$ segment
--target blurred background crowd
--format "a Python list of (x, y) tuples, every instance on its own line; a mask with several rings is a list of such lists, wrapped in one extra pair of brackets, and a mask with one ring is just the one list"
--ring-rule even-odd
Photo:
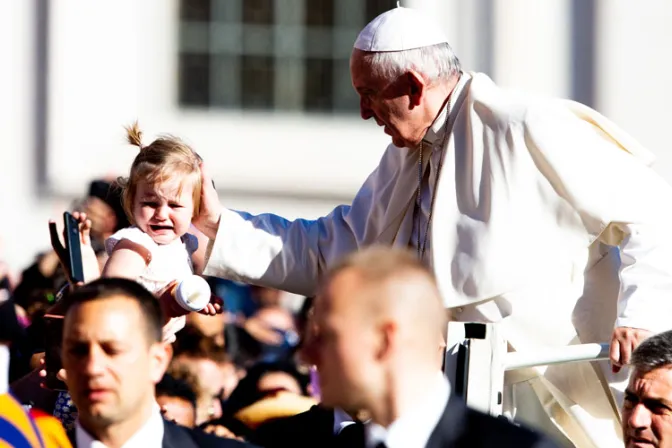
[[(356, 33), (372, 18), (398, 4), (396, 0), (122, 0), (104, 4), (82, 0), (0, 1), (0, 35), (7, 69), (0, 72), (0, 112), (4, 120), (0, 170), (0, 302), (12, 296), (24, 334), (11, 343), (10, 384), (38, 368), (36, 354), (44, 351), (45, 330), (42, 317), (67, 281), (55, 253), (48, 246), (47, 219), (60, 217), (65, 210), (86, 212), (92, 223), (92, 239), (102, 267), (105, 261), (104, 239), (129, 224), (114, 186), (116, 175), (124, 174), (137, 152), (123, 148), (123, 126), (138, 118), (148, 133), (172, 132), (188, 141), (208, 162), (219, 191), (229, 207), (278, 213), (289, 218), (321, 216), (338, 203), (347, 203), (378, 160), (389, 139), (372, 124), (359, 119), (357, 95), (350, 84), (347, 63)], [(649, 117), (665, 116), (672, 94), (664, 53), (672, 46), (672, 1), (652, 0), (642, 3), (616, 0), (406, 0), (402, 5), (427, 10), (440, 19), (465, 69), (488, 73), (499, 85), (582, 101), (622, 125), (660, 158), (654, 168), (672, 181), (672, 152), (668, 151), (667, 129)], [(168, 416), (184, 425), (249, 439), (265, 420), (306, 411), (319, 401), (319, 391), (308, 367), (296, 356), (312, 299), (216, 278), (207, 278), (214, 294), (223, 300), (225, 312), (214, 317), (190, 313), (186, 328), (178, 333), (168, 374), (157, 387), (157, 397)], [(16, 389), (25, 404), (54, 413), (59, 393), (32, 394), (33, 383)]]
[[(276, 290), (248, 285), (215, 278), (207, 278), (213, 293), (223, 300), (226, 311), (213, 317), (190, 312), (186, 328), (177, 334), (172, 362), (164, 379), (157, 387), (157, 397), (166, 417), (188, 427), (213, 426), (212, 430), (233, 431), (236, 436), (248, 437), (254, 429), (266, 420), (296, 414), (307, 410), (320, 400), (315, 382), (311, 383), (310, 369), (298, 360), (297, 350), (311, 300)], [(34, 371), (39, 365), (39, 358), (33, 355), (44, 353), (46, 336), (43, 315), (55, 303), (58, 292), (67, 282), (63, 268), (52, 249), (37, 255), (33, 263), (22, 271), (18, 277), (12, 275), (6, 264), (2, 265), (2, 295), (13, 298), (19, 321), (26, 330), (21, 337), (11, 341), (11, 358), (9, 382), (13, 383)], [(90, 184), (88, 195), (74, 202), (70, 211), (86, 211), (92, 222), (92, 242), (102, 265), (105, 261), (104, 239), (122, 227), (129, 225), (121, 206), (119, 191), (111, 181), (97, 180)], [(46, 391), (27, 381), (23, 388), (20, 381), (15, 387), (23, 403), (54, 413), (58, 391)]]

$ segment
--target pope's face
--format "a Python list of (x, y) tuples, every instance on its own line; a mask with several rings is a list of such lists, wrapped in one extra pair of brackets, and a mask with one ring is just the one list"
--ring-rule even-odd
[(360, 98), (360, 114), (365, 121), (373, 117), (377, 124), (384, 127), (384, 132), (390, 136), (396, 147), (416, 148), (424, 136), (425, 129), (419, 119), (420, 115), (414, 108), (412, 77), (405, 75), (392, 79), (388, 79), (381, 75), (380, 70), (374, 70), (362, 51), (355, 49), (352, 54), (350, 64), (352, 83)]

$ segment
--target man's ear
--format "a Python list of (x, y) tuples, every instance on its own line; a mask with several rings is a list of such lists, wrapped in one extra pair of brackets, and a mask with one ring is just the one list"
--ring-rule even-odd
[(408, 88), (409, 102), (410, 109), (420, 105), (425, 91), (426, 85), (425, 81), (422, 76), (418, 73), (414, 71), (409, 71), (406, 75), (406, 80)]
[(380, 328), (380, 337), (378, 341), (377, 353), (377, 357), (380, 361), (389, 359), (392, 354), (397, 350), (396, 346), (397, 342), (398, 330), (396, 323), (392, 322), (384, 322)]
[(172, 344), (164, 342), (153, 343), (150, 349), (152, 379), (156, 384), (161, 380), (172, 358), (173, 352)]

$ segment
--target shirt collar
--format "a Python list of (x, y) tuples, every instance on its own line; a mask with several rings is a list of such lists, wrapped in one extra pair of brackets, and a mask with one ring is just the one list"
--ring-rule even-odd
[[(163, 442), (164, 428), (164, 423), (158, 405), (152, 407), (151, 415), (144, 425), (124, 443), (122, 448), (161, 448)], [(79, 448), (108, 448), (101, 442), (96, 440), (85, 430), (80, 425), (78, 420), (75, 429), (76, 445)]]
[[(445, 102), (436, 118), (429, 128), (423, 140), (431, 145), (437, 142), (445, 133), (445, 127), (447, 115), (453, 112), (455, 103), (470, 76), (468, 73), (461, 73), (460, 77), (451, 94), (451, 100)], [(449, 112), (448, 108), (449, 102), (451, 105), (451, 109)]]
[(372, 448), (382, 441), (389, 448), (406, 448), (410, 446), (425, 446), (444, 412), (450, 393), (450, 386), (443, 373), (437, 373), (436, 379), (425, 395), (421, 397), (413, 408), (406, 411), (387, 428), (381, 426), (372, 422), (368, 423), (365, 428), (366, 448)]
[(333, 432), (336, 436), (344, 428), (349, 425), (355, 423), (352, 417), (343, 410), (339, 408), (335, 408), (333, 412), (334, 412), (334, 417)]

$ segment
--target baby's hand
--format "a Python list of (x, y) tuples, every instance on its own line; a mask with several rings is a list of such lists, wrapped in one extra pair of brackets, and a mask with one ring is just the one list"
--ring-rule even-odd
[(205, 315), (213, 316), (224, 312), (223, 301), (219, 296), (211, 295), (210, 301), (206, 307), (197, 312)]
[(92, 227), (92, 223), (90, 219), (88, 219), (86, 213), (74, 212), (73, 217), (77, 220), (79, 225), (80, 239), (84, 277), (87, 282), (97, 279), (100, 275), (100, 266), (96, 255), (92, 245), (90, 234)]
[[(84, 272), (84, 277), (87, 282), (95, 279), (100, 276), (100, 272), (97, 258), (93, 249), (90, 236), (91, 222), (85, 213), (73, 212), (72, 215), (78, 221), (82, 261)], [(69, 254), (63, 243), (63, 239), (59, 233), (55, 221), (49, 220), (49, 230), (52, 247), (57, 255), (61, 264), (67, 273), (69, 273)]]

